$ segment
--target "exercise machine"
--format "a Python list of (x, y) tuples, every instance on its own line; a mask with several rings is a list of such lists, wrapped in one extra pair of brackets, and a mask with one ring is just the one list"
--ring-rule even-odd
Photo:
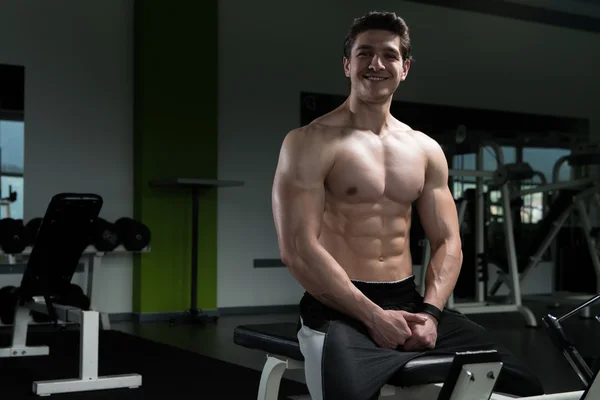
[(2, 209), (5, 211), (0, 212), (0, 215), (2, 215), (2, 218), (10, 218), (11, 216), (10, 210), (10, 206), (15, 202), (17, 201), (17, 192), (13, 191), (11, 186), (9, 186), (9, 196), (8, 196), (4, 198), (0, 198), (0, 210)]
[[(596, 281), (595, 290), (600, 290), (600, 260), (595, 240), (592, 234), (592, 222), (588, 212), (587, 203), (600, 205), (600, 182), (592, 178), (582, 178), (564, 182), (558, 182), (558, 173), (562, 164), (567, 161), (574, 165), (591, 165), (594, 154), (597, 158), (600, 154), (587, 151), (583, 153), (575, 153), (562, 157), (557, 161), (553, 170), (553, 183), (538, 186), (512, 193), (511, 198), (516, 198), (535, 193), (552, 193), (549, 207), (538, 227), (529, 244), (518, 256), (519, 281), (523, 281), (532, 270), (537, 267), (563, 227), (567, 225), (568, 221), (578, 221), (583, 235), (594, 272)], [(590, 294), (558, 293), (554, 292), (548, 295), (535, 295), (527, 296), (527, 300), (549, 301), (553, 302), (577, 303), (587, 298)], [(509, 292), (513, 290), (512, 281), (507, 271), (506, 265), (489, 291), (493, 296), (503, 284), (507, 285)], [(583, 317), (590, 317), (590, 307), (585, 307), (580, 310)]]
[(57, 325), (59, 321), (80, 323), (80, 355), (79, 378), (33, 382), (33, 392), (38, 395), (91, 391), (120, 388), (136, 388), (142, 385), (142, 377), (138, 374), (130, 374), (111, 376), (98, 376), (98, 368), (100, 319), (98, 311), (82, 309), (61, 304), (61, 298), (67, 297), (73, 275), (92, 234), (93, 227), (103, 204), (102, 197), (92, 194), (76, 194), (66, 193), (55, 195), (51, 200), (41, 224), (17, 293), (18, 297), (12, 331), (11, 345), (6, 348), (0, 348), (0, 358), (38, 356), (49, 355), (49, 346), (27, 346), (28, 325), (31, 312), (35, 311), (47, 314)]
[[(504, 313), (518, 312), (523, 316), (528, 327), (537, 327), (538, 323), (532, 311), (522, 303), (516, 250), (515, 243), (513, 222), (511, 218), (503, 218), (503, 223), (507, 256), (507, 274), (506, 281), (511, 284), (512, 291), (509, 297), (497, 302), (487, 294), (487, 264), (485, 258), (485, 194), (484, 185), (491, 184), (500, 191), (501, 199), (501, 207), (504, 216), (510, 215), (511, 185), (519, 181), (531, 178), (537, 174), (527, 163), (506, 164), (501, 146), (492, 141), (483, 141), (475, 152), (476, 158), (476, 165), (474, 170), (459, 169), (449, 169), (449, 175), (453, 177), (476, 177), (475, 200), (475, 255), (469, 255), (476, 257), (475, 266), (475, 302), (455, 301), (453, 293), (448, 300), (447, 307), (465, 314)], [(497, 169), (493, 171), (487, 171), (483, 169), (483, 153), (486, 148), (492, 151), (498, 163)], [(425, 284), (426, 271), (430, 256), (430, 244), (426, 239), (421, 274), (421, 289)], [(465, 213), (466, 198), (458, 201), (459, 213), (459, 224), (462, 225)]]
[[(408, 362), (380, 391), (379, 398), (384, 400), (389, 397), (405, 400), (503, 400), (518, 399), (541, 400), (600, 400), (600, 379), (597, 371), (592, 371), (581, 358), (575, 347), (565, 335), (560, 324), (564, 320), (600, 297), (600, 295), (558, 319), (549, 314), (543, 320), (549, 335), (556, 346), (566, 357), (580, 377), (585, 389), (581, 390), (536, 396), (520, 397), (494, 391), (495, 384), (502, 371), (503, 364), (497, 352), (490, 350), (474, 351), (449, 355), (424, 355)], [(235, 328), (233, 340), (236, 345), (266, 353), (266, 361), (263, 367), (257, 394), (257, 400), (278, 400), (281, 380), (286, 370), (302, 370), (304, 366), (304, 359), (299, 347), (297, 336), (297, 325), (292, 323), (271, 323), (269, 324), (241, 325)], [(300, 398), (310, 399), (308, 395)], [(299, 400), (300, 396), (293, 399)]]

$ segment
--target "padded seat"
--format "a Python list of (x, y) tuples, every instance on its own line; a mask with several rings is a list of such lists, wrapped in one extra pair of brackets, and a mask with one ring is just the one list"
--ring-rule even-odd
[[(297, 325), (293, 323), (275, 323), (271, 324), (240, 325), (234, 329), (234, 343), (246, 348), (260, 350), (272, 355), (276, 355), (303, 362), (303, 357), (299, 347), (297, 336)], [(390, 380), (389, 385), (403, 387), (440, 383), (444, 382), (450, 371), (454, 355), (424, 355), (410, 361)]]

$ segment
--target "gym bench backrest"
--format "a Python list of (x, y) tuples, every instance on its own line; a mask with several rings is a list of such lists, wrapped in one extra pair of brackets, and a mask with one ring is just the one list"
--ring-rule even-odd
[(66, 294), (75, 271), (85, 249), (90, 242), (94, 226), (103, 204), (103, 199), (98, 195), (88, 194), (60, 193), (54, 196), (51, 200), (39, 229), (21, 282), (20, 293), (20, 300), (27, 303), (35, 296), (43, 296), (47, 298)]

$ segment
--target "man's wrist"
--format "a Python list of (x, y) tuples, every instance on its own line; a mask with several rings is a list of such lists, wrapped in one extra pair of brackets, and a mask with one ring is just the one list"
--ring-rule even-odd
[(442, 317), (442, 310), (441, 310), (437, 307), (429, 303), (424, 302), (420, 305), (419, 310), (419, 312), (431, 316), (438, 323), (439, 323)]

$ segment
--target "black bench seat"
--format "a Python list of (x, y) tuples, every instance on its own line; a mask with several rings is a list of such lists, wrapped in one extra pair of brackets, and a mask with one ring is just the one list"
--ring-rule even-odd
[[(303, 357), (299, 347), (297, 336), (297, 325), (293, 323), (270, 323), (266, 324), (241, 325), (234, 329), (234, 343), (243, 347), (262, 351), (270, 355), (284, 357), (298, 361), (303, 361)], [(407, 363), (390, 381), (390, 385), (401, 387), (442, 383), (448, 375), (455, 355), (424, 355)]]

